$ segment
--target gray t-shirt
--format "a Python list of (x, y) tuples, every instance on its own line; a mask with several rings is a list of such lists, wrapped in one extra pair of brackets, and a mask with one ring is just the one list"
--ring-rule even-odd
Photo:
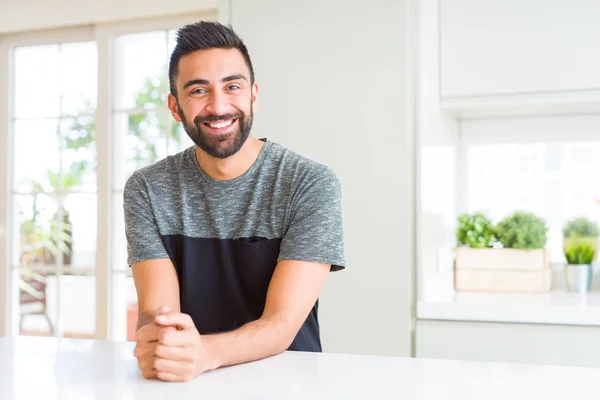
[[(135, 172), (127, 181), (124, 192), (124, 205), (129, 264), (151, 259), (170, 258), (175, 266), (179, 281), (182, 312), (190, 314), (201, 334), (222, 332), (234, 329), (260, 317), (264, 308), (268, 286), (278, 260), (298, 260), (331, 264), (333, 270), (343, 269), (344, 265), (340, 183), (331, 169), (299, 155), (274, 142), (266, 141), (257, 159), (247, 172), (235, 179), (224, 181), (214, 180), (199, 167), (193, 147)], [(289, 350), (321, 351), (316, 303)]]

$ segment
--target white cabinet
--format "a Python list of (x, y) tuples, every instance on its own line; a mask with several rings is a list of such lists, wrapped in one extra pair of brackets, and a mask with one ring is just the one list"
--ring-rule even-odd
[(440, 2), (440, 45), (441, 95), (442, 99), (515, 95), (547, 95), (567, 92), (573, 94), (600, 90), (600, 0), (547, 1), (546, 0), (452, 0)]
[(600, 327), (528, 324), (419, 320), (416, 327), (416, 356), (420, 358), (454, 359), (461, 360), (502, 362), (516, 363), (600, 367)]

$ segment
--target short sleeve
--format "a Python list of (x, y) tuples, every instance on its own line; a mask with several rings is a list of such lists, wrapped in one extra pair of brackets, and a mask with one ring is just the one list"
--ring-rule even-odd
[(278, 260), (296, 260), (331, 264), (331, 270), (336, 271), (345, 268), (343, 235), (342, 202), (341, 189), (340, 183), (334, 172), (329, 168), (321, 166), (305, 178), (294, 191), (291, 203), (291, 209), (288, 227), (282, 239)]
[(127, 238), (128, 265), (147, 260), (154, 259), (169, 258), (168, 254), (164, 246), (153, 212), (148, 191), (139, 173), (134, 173), (128, 180), (125, 185), (123, 197), (126, 240)]

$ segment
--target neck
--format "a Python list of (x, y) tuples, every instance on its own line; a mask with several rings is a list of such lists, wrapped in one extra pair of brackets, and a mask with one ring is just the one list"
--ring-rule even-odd
[(208, 154), (196, 146), (195, 150), (199, 166), (212, 178), (218, 180), (230, 180), (238, 177), (245, 173), (253, 164), (258, 157), (264, 144), (264, 142), (255, 138), (250, 135), (239, 151), (235, 154), (225, 159), (216, 158)]

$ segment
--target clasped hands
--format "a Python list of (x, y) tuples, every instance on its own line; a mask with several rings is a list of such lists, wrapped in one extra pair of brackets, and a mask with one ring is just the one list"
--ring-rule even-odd
[(139, 328), (136, 334), (136, 346), (133, 354), (138, 359), (138, 364), (144, 378), (183, 382), (191, 380), (209, 369), (209, 362), (205, 344), (189, 315), (171, 311), (169, 307), (164, 306), (159, 308), (153, 322)]

